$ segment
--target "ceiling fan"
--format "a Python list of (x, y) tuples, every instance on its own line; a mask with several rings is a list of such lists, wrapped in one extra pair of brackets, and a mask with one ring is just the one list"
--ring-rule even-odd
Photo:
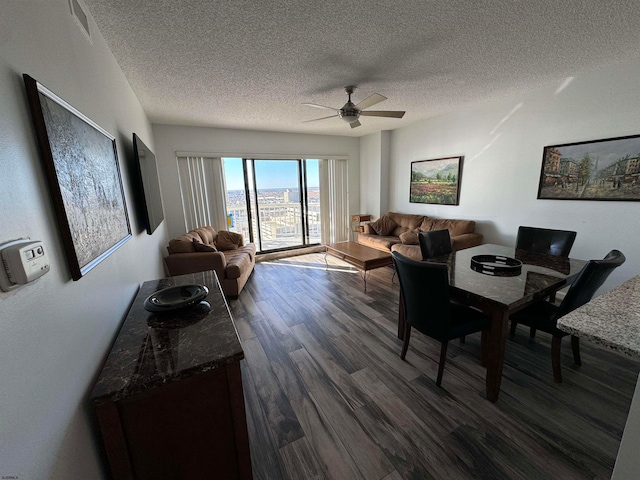
[(319, 108), (333, 110), (336, 114), (303, 122), (306, 123), (330, 118), (339, 117), (346, 122), (353, 128), (360, 127), (359, 116), (372, 116), (398, 118), (402, 118), (405, 113), (404, 111), (363, 111), (366, 109), (387, 99), (382, 95), (375, 93), (365, 99), (357, 104), (352, 103), (351, 98), (356, 86), (350, 85), (345, 87), (345, 91), (348, 96), (348, 101), (339, 109), (311, 103), (303, 103), (303, 105)]

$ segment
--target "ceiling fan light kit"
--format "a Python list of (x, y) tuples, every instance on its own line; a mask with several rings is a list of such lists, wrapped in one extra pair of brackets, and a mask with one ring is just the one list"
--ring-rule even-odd
[(339, 116), (342, 120), (348, 123), (351, 123), (359, 119), (360, 112), (354, 109), (346, 110), (344, 108), (340, 110)]
[(345, 91), (348, 96), (348, 101), (339, 109), (316, 104), (308, 103), (302, 104), (313, 107), (334, 110), (338, 114), (306, 121), (305, 123), (332, 118), (337, 116), (347, 123), (353, 128), (360, 126), (359, 118), (361, 115), (368, 116), (374, 116), (390, 118), (403, 118), (405, 111), (375, 111), (363, 112), (363, 110), (383, 101), (388, 98), (376, 93), (371, 95), (361, 102), (356, 105), (352, 104), (351, 97), (356, 87), (357, 86), (351, 85), (345, 87)]

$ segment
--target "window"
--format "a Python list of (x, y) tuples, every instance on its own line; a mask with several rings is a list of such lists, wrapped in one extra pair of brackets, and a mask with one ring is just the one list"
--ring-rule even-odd
[(303, 159), (287, 160), (224, 158), (223, 162), (226, 187), (226, 205), (229, 228), (243, 235), (256, 243), (259, 252), (277, 251), (306, 246), (320, 243), (322, 229), (319, 184), (319, 161)]

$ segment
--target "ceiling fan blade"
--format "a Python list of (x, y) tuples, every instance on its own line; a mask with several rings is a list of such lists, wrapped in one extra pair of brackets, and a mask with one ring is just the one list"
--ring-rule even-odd
[(333, 115), (325, 117), (318, 118), (310, 120), (308, 120), (301, 123), (306, 123), (313, 122), (330, 118), (338, 117), (337, 113), (336, 115)]
[(338, 109), (317, 104), (309, 103), (303, 103), (302, 105), (308, 106), (316, 108), (329, 109), (335, 111), (339, 110)]
[(375, 93), (358, 103), (355, 107), (360, 110), (363, 110), (383, 101), (388, 98), (376, 93)]
[(361, 125), (361, 124), (358, 120), (354, 120), (356, 121), (350, 123), (351, 128), (355, 128)]
[(404, 116), (405, 112), (403, 111), (363, 111), (359, 113), (362, 116), (375, 116), (384, 117), (401, 118)]

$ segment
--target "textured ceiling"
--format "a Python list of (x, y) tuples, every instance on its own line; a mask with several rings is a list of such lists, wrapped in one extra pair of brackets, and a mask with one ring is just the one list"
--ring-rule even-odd
[[(261, 130), (359, 136), (382, 130), (392, 129), (461, 107), (552, 82), (563, 83), (566, 78), (610, 64), (640, 57), (640, 2), (636, 0), (410, 0), (319, 0), (151, 0), (85, 0), (96, 22), (152, 122)], [(330, 115), (331, 111), (301, 105), (308, 102), (339, 108), (347, 101), (343, 87), (351, 83), (359, 86), (353, 97), (355, 103), (376, 92), (389, 98), (373, 110), (407, 110), (403, 119), (361, 117), (362, 126), (352, 129), (337, 117), (307, 124), (303, 121)]]

